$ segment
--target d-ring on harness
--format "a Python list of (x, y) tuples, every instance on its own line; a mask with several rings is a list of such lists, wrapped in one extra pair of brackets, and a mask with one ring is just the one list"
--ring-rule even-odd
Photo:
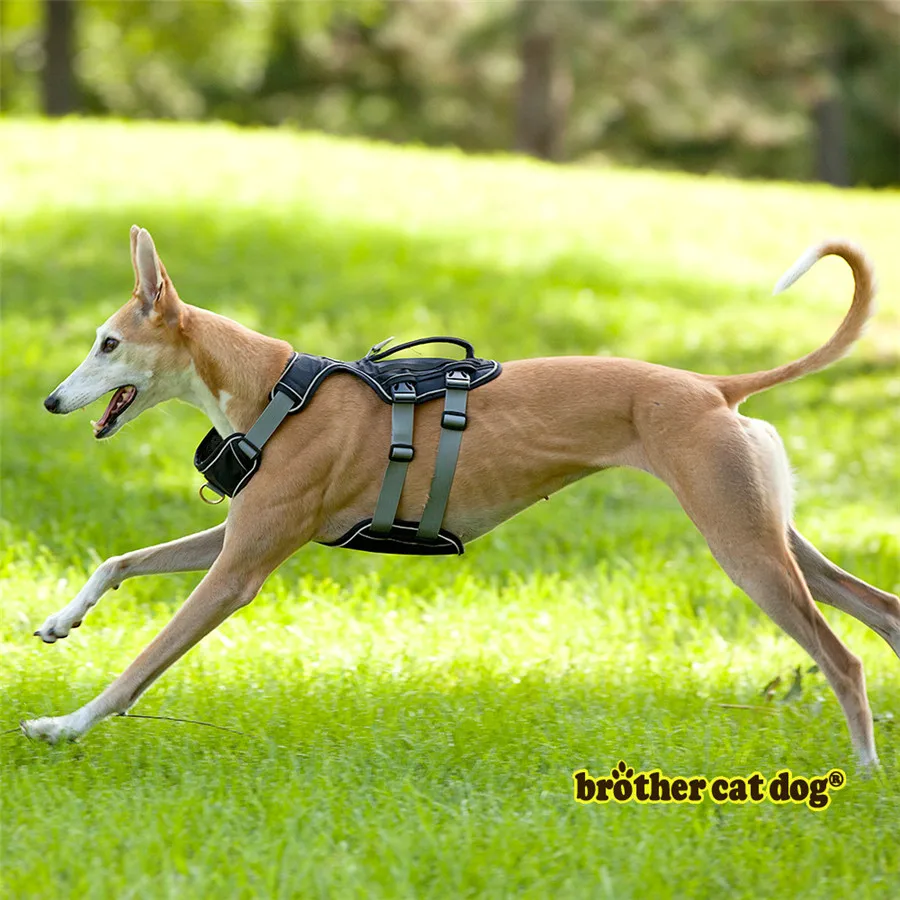
[[(224, 439), (212, 428), (195, 453), (195, 465), (207, 479), (205, 487), (222, 497), (238, 494), (260, 466), (263, 446), (287, 415), (301, 411), (327, 376), (341, 372), (352, 374), (366, 382), (392, 409), (392, 431), (387, 466), (373, 516), (357, 524), (339, 539), (326, 545), (378, 552), (434, 555), (464, 552), (460, 539), (441, 527), (453, 481), (463, 433), (467, 425), (468, 392), (500, 375), (500, 363), (476, 358), (471, 344), (455, 337), (422, 338), (379, 353), (388, 341), (374, 346), (364, 358), (350, 363), (296, 352), (270, 394), (270, 403), (246, 434), (235, 433)], [(409, 464), (415, 456), (413, 434), (415, 405), (444, 396), (440, 436), (429, 496), (419, 524), (396, 519)], [(399, 351), (427, 343), (451, 343), (465, 348), (466, 358), (388, 359)]]

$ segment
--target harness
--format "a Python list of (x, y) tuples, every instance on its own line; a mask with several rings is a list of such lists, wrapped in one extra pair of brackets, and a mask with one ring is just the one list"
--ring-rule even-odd
[[(463, 433), (469, 421), (466, 412), (468, 393), (500, 375), (500, 362), (476, 358), (471, 343), (454, 337), (420, 338), (383, 351), (390, 339), (373, 346), (364, 358), (350, 362), (295, 352), (270, 393), (268, 405), (246, 434), (237, 432), (223, 439), (214, 427), (198, 445), (193, 464), (208, 482), (201, 487), (201, 498), (215, 504), (242, 491), (261, 464), (262, 448), (286, 417), (302, 411), (327, 377), (342, 372), (362, 379), (391, 408), (392, 430), (387, 465), (373, 515), (357, 524), (336, 541), (324, 545), (384, 553), (428, 555), (463, 554), (462, 540), (441, 527), (454, 477)], [(398, 520), (396, 516), (409, 465), (415, 455), (413, 435), (415, 405), (444, 397), (441, 431), (428, 499), (419, 523)], [(463, 360), (440, 358), (389, 359), (397, 352), (431, 342), (461, 346), (467, 353)], [(220, 498), (212, 502), (202, 493), (208, 489)]]

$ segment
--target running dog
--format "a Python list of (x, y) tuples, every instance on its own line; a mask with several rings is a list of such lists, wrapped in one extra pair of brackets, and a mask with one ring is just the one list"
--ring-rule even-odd
[[(850, 243), (837, 239), (809, 248), (776, 284), (776, 293), (790, 286), (825, 255), (838, 255), (850, 265), (856, 286), (848, 314), (826, 344), (796, 361), (753, 374), (713, 376), (621, 358), (566, 357), (521, 360), (504, 364), (501, 375), (471, 394), (469, 423), (443, 522), (466, 543), (566, 485), (611, 466), (628, 466), (653, 474), (671, 488), (728, 576), (815, 660), (841, 704), (861, 766), (878, 764), (862, 665), (827, 625), (813, 599), (849, 613), (880, 634), (900, 656), (900, 601), (833, 565), (797, 532), (792, 522), (791, 475), (783, 444), (771, 424), (740, 415), (736, 407), (751, 395), (823, 369), (842, 357), (859, 337), (873, 309), (874, 274), (866, 255)], [(109, 589), (134, 576), (206, 569), (210, 570), (161, 632), (101, 694), (71, 714), (22, 722), (25, 735), (51, 743), (78, 738), (107, 716), (125, 713), (163, 672), (231, 614), (252, 601), (271, 572), (306, 542), (332, 542), (373, 511), (384, 471), (384, 457), (370, 449), (390, 445), (390, 417), (371, 389), (349, 374), (328, 378), (303, 414), (288, 417), (270, 440), (258, 473), (232, 502), (225, 523), (203, 532), (105, 560), (71, 602), (34, 632), (48, 644), (66, 637)], [(130, 235), (135, 284), (131, 299), (98, 328), (88, 358), (44, 400), (47, 411), (66, 415), (113, 391), (105, 412), (93, 425), (97, 439), (109, 438), (151, 406), (175, 397), (201, 408), (222, 437), (247, 430), (260, 415), (294, 351), (286, 344), (181, 300), (146, 230), (133, 226)], [(426, 503), (441, 424), (440, 403), (423, 403), (417, 422), (417, 453), (410, 465), (399, 508), (401, 518), (417, 521)]]

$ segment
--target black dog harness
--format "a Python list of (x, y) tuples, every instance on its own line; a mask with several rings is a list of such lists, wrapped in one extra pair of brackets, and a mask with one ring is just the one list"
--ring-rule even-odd
[[(343, 372), (361, 378), (392, 410), (392, 432), (387, 466), (373, 516), (357, 524), (338, 540), (325, 545), (375, 552), (430, 555), (463, 554), (462, 540), (441, 527), (453, 480), (463, 433), (468, 423), (466, 411), (468, 392), (500, 375), (501, 369), (499, 362), (476, 358), (471, 343), (451, 336), (418, 339), (381, 352), (390, 339), (373, 347), (365, 357), (352, 363), (296, 352), (270, 393), (269, 403), (247, 434), (235, 433), (223, 439), (214, 428), (204, 437), (195, 454), (194, 465), (208, 480), (201, 490), (208, 488), (221, 498), (237, 496), (260, 466), (263, 446), (287, 416), (302, 411), (326, 377)], [(444, 397), (441, 431), (428, 501), (418, 524), (395, 519), (410, 462), (414, 459), (413, 430), (415, 405)], [(388, 359), (397, 352), (428, 343), (447, 343), (461, 346), (467, 353), (463, 360), (442, 358)]]

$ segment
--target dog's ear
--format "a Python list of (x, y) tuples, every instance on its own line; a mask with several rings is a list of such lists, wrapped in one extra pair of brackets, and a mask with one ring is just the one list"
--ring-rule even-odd
[(158, 256), (151, 236), (147, 230), (132, 225), (131, 237), (132, 260), (136, 278), (136, 293), (140, 301), (144, 314), (149, 314), (162, 289), (162, 274), (160, 268)]
[(157, 253), (152, 237), (147, 230), (134, 225), (131, 229), (131, 240), (132, 260), (136, 278), (135, 291), (143, 315), (150, 317), (159, 317), (169, 325), (176, 326), (180, 323), (180, 301)]
[(130, 231), (130, 239), (131, 257), (135, 275), (135, 293), (137, 292), (139, 285), (139, 274), (137, 264), (137, 241), (138, 235), (141, 229), (136, 225), (132, 225)]

